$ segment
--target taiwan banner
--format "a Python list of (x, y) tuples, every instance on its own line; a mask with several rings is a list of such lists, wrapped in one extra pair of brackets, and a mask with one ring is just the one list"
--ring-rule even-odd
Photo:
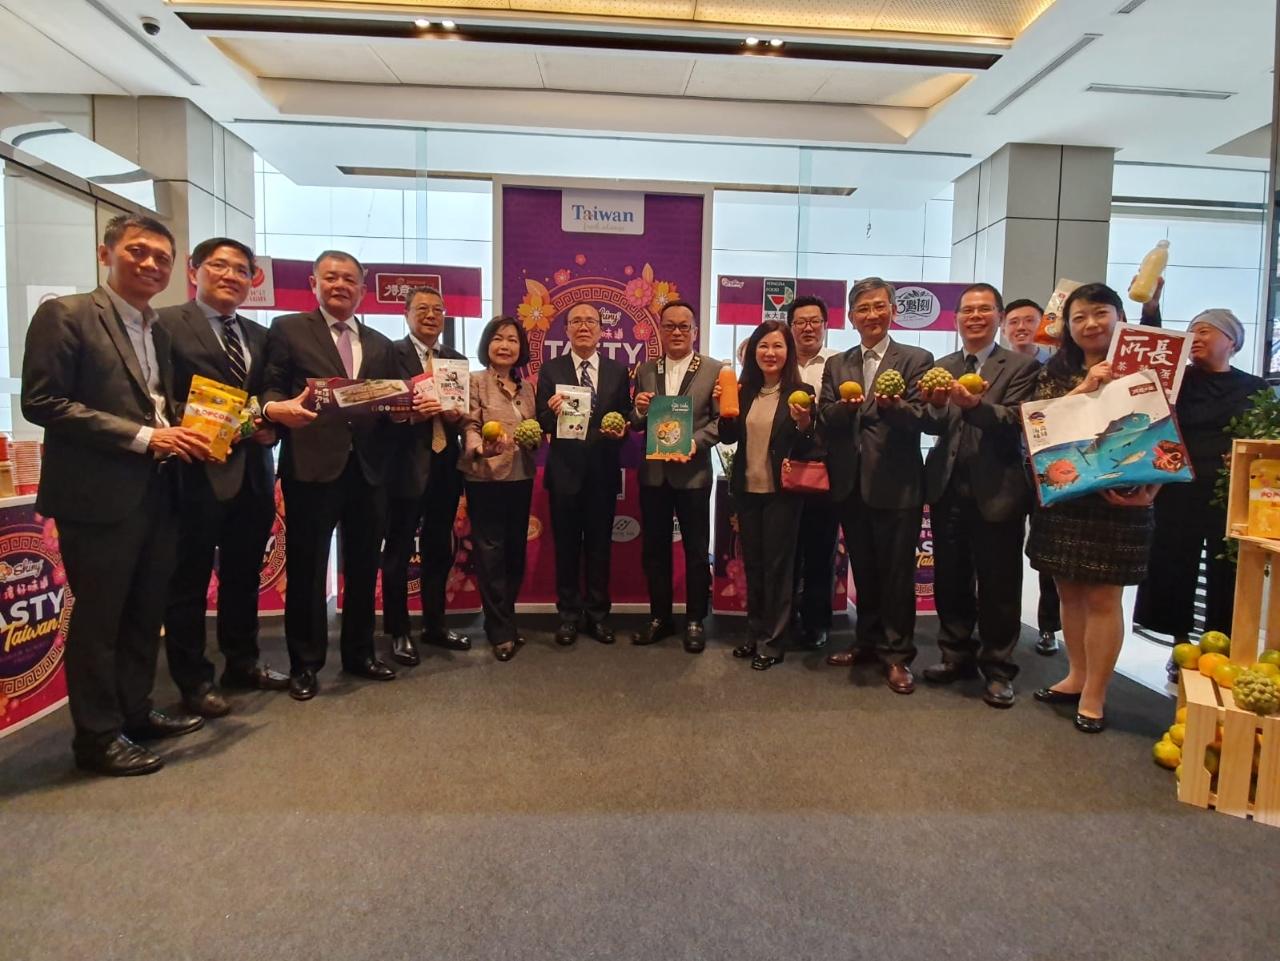
[(57, 532), (53, 521), (34, 514), (34, 497), (6, 498), (0, 509), (0, 737), (60, 707), (66, 700), (67, 692), (63, 661), (65, 643), (73, 602), (59, 550)]
[[(365, 315), (403, 315), (405, 294), (413, 287), (428, 286), (440, 290), (450, 316), (477, 318), (483, 313), (481, 268), (430, 265), (365, 264), (366, 293), (355, 313)], [(259, 257), (248, 300), (244, 305), (246, 309), (309, 311), (316, 309), (316, 299), (309, 286), (314, 264), (310, 261)]]
[[(535, 377), (543, 362), (569, 350), (564, 320), (570, 306), (585, 301), (599, 308), (602, 328), (599, 352), (631, 368), (659, 356), (658, 315), (665, 304), (678, 299), (702, 305), (704, 220), (709, 214), (706, 195), (614, 190), (563, 189), (501, 184), (499, 201), (501, 267), (499, 312), (516, 315), (530, 338), (530, 371)], [(647, 604), (648, 594), (642, 573), (637, 467), (643, 455), (642, 438), (632, 435), (622, 449), (623, 480), (614, 527), (611, 594), (614, 604)], [(521, 601), (534, 606), (555, 603), (554, 559), (548, 503), (539, 468), (533, 500), (527, 574)], [(675, 600), (684, 603), (684, 561), (677, 537), (673, 560)]]
[(842, 280), (825, 280), (733, 275), (719, 275), (716, 282), (717, 292), (716, 323), (720, 325), (757, 325), (766, 319), (786, 320), (786, 309), (793, 300), (802, 296), (815, 296), (821, 298), (828, 307), (828, 329), (841, 329), (845, 326), (847, 282)]
[(955, 331), (955, 311), (959, 296), (970, 285), (961, 283), (911, 281), (907, 282), (892, 282), (896, 292), (898, 314), (893, 323), (893, 329), (915, 331)]

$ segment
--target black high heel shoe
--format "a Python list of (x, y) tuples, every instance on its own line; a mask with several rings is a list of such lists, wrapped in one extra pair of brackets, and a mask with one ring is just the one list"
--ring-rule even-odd
[(742, 659), (755, 657), (757, 648), (755, 643), (751, 642), (747, 642), (733, 649), (732, 653), (733, 657)]

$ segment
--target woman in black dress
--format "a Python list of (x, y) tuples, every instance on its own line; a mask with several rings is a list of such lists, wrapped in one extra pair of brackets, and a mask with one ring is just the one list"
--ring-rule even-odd
[[(1108, 490), (1048, 506), (1033, 513), (1026, 551), (1033, 568), (1053, 576), (1061, 599), (1063, 630), (1069, 665), (1068, 675), (1055, 685), (1035, 691), (1036, 700), (1077, 704), (1075, 727), (1085, 733), (1098, 733), (1105, 729), (1105, 696), (1125, 633), (1121, 602), (1124, 585), (1140, 583), (1146, 576), (1153, 527), (1151, 506), (1158, 485), (1146, 485), (1124, 492)], [(1112, 379), (1110, 365), (1105, 360), (1115, 324), (1125, 320), (1120, 296), (1105, 284), (1088, 284), (1077, 289), (1067, 300), (1062, 314), (1068, 319), (1061, 349), (1040, 372), (1035, 400), (1093, 392)]]
[(1221, 558), (1225, 550), (1226, 507), (1211, 504), (1218, 473), (1230, 451), (1231, 437), (1225, 432), (1230, 420), (1251, 408), (1253, 395), (1268, 388), (1265, 380), (1231, 366), (1230, 359), (1244, 345), (1244, 327), (1231, 311), (1218, 308), (1203, 311), (1191, 321), (1191, 363), (1185, 372), (1176, 406), (1176, 414), (1196, 477), (1192, 483), (1166, 485), (1155, 500), (1155, 529), (1149, 576), (1138, 589), (1133, 622), (1154, 632), (1172, 636), (1176, 642), (1188, 641), (1194, 622), (1194, 598), (1202, 549), (1206, 552), (1206, 584), (1205, 629), (1231, 634), (1236, 570), (1233, 562)]

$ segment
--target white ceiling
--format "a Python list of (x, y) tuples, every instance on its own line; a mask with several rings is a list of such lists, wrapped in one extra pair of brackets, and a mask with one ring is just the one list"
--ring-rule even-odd
[[(276, 167), (303, 181), (345, 183), (333, 166), (415, 166), (386, 162), (371, 145), (380, 139), (342, 127), (350, 121), (409, 127), (610, 135), (664, 141), (808, 144), (849, 148), (836, 180), (887, 203), (916, 203), (1009, 141), (1113, 146), (1123, 160), (1261, 169), (1257, 131), (1271, 121), (1275, 0), (1231, 0), (1208, 7), (1202, 0), (1148, 0), (1126, 16), (1117, 13), (1121, 0), (1060, 0), (1038, 15), (1043, 0), (741, 0), (676, 0), (564, 3), (493, 0), (483, 14), (492, 23), (570, 21), (566, 9), (599, 16), (629, 17), (626, 30), (725, 32), (709, 23), (743, 17), (797, 24), (788, 39), (812, 39), (814, 26), (843, 16), (851, 25), (822, 37), (837, 42), (973, 50), (984, 45), (921, 34), (906, 41), (847, 32), (852, 29), (900, 30), (969, 28), (1017, 40), (985, 44), (1003, 57), (993, 68), (969, 74), (932, 69), (629, 52), (613, 54), (519, 45), (296, 37), (241, 33), (210, 37), (187, 28), (176, 12), (210, 5), (149, 0), (95, 0), (117, 14), (108, 20), (90, 0), (4, 0), (0, 10), (0, 88), (51, 93), (120, 93), (188, 97), (220, 122), (246, 121), (236, 127)], [(1220, 90), (1232, 94), (1227, 100), (1209, 101), (1085, 92), (1090, 83)], [(1098, 40), (993, 117), (990, 110), (1087, 32)], [(142, 14), (159, 19), (163, 32), (152, 41), (136, 27)], [(157, 55), (162, 53), (199, 84), (192, 85)], [(454, 3), (459, 23), (475, 3)], [(491, 156), (469, 161), (494, 168)], [(291, 6), (300, 15), (318, 4)]]

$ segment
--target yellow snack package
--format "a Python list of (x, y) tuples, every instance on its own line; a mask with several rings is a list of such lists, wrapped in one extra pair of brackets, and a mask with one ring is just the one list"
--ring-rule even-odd
[(192, 379), (181, 425), (196, 431), (209, 440), (211, 448), (210, 459), (221, 463), (227, 460), (232, 440), (240, 430), (242, 412), (248, 399), (247, 392), (196, 374)]
[(1257, 459), (1250, 464), (1249, 479), (1248, 533), (1250, 537), (1280, 538), (1280, 461), (1272, 459)]

